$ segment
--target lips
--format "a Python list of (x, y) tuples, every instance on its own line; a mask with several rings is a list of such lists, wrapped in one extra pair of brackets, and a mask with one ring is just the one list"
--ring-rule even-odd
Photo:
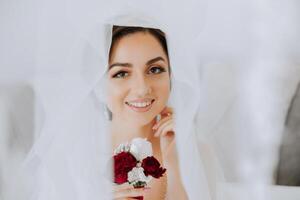
[(156, 100), (152, 99), (138, 99), (140, 100), (128, 101), (130, 102), (125, 102), (128, 107), (137, 112), (144, 112), (149, 111), (153, 104), (153, 102)]

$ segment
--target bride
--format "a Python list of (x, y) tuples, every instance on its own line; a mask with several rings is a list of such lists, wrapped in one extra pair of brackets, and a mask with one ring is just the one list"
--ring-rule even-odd
[[(47, 31), (43, 31), (45, 44), (38, 47), (41, 51), (40, 63), (43, 67), (37, 73), (36, 87), (41, 108), (37, 110), (41, 117), (39, 126), (40, 134), (28, 157), (26, 164), (32, 178), (30, 195), (32, 200), (71, 200), (128, 199), (143, 196), (147, 199), (172, 199), (210, 200), (211, 196), (204, 164), (199, 152), (195, 119), (199, 102), (197, 69), (195, 67), (194, 57), (193, 40), (188, 38), (184, 31), (177, 31), (167, 22), (158, 22), (143, 16), (130, 15), (118, 17), (114, 15), (112, 20), (105, 20), (86, 27), (70, 28), (79, 31), (60, 39), (49, 40), (50, 36)], [(167, 171), (161, 179), (154, 179), (149, 182), (147, 189), (137, 189), (127, 184), (113, 185), (111, 176), (107, 172), (107, 165), (118, 145), (137, 137), (145, 138), (152, 144), (153, 154)], [(48, 58), (49, 46), (56, 42), (60, 48), (54, 48), (52, 55), (58, 68), (53, 69), (53, 64)], [(93, 31), (84, 33), (85, 28)], [(55, 71), (60, 73), (44, 73)]]
[[(153, 28), (113, 26), (112, 43), (109, 58), (109, 66), (107, 74), (108, 100), (108, 107), (111, 114), (111, 132), (113, 149), (116, 149), (119, 144), (129, 141), (136, 137), (148, 138), (146, 139), (152, 143), (153, 150), (153, 154), (164, 166), (167, 170), (167, 176), (159, 179), (152, 180), (147, 188), (136, 189), (129, 185), (123, 185), (115, 186), (114, 199), (131, 198), (135, 196), (144, 196), (145, 199), (188, 199), (181, 180), (176, 152), (174, 136), (174, 130), (173, 111), (167, 104), (171, 88), (171, 72), (166, 40), (163, 32)], [(160, 121), (156, 122), (156, 115), (161, 115)]]

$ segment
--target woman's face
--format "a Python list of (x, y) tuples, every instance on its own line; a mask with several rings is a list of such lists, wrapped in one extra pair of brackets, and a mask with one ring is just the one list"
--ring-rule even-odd
[(108, 77), (108, 106), (112, 113), (113, 119), (117, 118), (125, 121), (129, 123), (134, 123), (138, 125), (145, 125), (152, 121), (156, 115), (162, 111), (166, 105), (170, 92), (170, 78), (168, 68), (169, 65), (167, 56), (158, 40), (149, 33), (143, 32), (138, 32), (127, 35), (116, 41), (112, 49), (109, 62)]

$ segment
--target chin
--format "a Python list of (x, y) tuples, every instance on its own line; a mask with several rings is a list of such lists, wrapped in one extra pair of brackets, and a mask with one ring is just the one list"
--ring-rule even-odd
[(132, 117), (131, 121), (130, 119), (131, 123), (133, 123), (135, 125), (144, 126), (152, 122), (152, 120), (156, 117), (154, 116), (144, 116), (146, 117), (139, 116), (141, 117), (134, 116), (136, 117)]

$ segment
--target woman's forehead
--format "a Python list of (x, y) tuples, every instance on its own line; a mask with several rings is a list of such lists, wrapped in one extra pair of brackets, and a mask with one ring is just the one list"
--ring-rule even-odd
[(161, 57), (165, 60), (167, 60), (167, 57), (160, 42), (152, 35), (150, 33), (144, 32), (139, 32), (135, 33), (129, 34), (119, 39), (119, 40), (115, 42), (111, 53), (110, 62), (144, 62), (152, 59), (157, 57)]

